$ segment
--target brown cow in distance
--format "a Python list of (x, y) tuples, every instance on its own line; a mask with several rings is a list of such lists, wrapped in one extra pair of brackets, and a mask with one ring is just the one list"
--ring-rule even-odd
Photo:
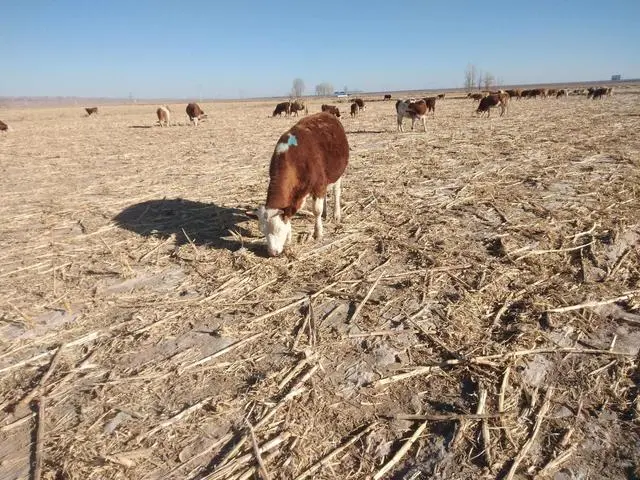
[(191, 122), (193, 122), (194, 126), (197, 126), (199, 120), (206, 117), (205, 112), (200, 108), (198, 104), (194, 103), (189, 103), (186, 108), (186, 112)]
[(290, 103), (290, 113), (291, 115), (295, 114), (295, 116), (298, 116), (298, 112), (300, 111), (304, 111), (306, 112), (307, 110), (303, 102), (297, 100)]
[(282, 116), (283, 112), (286, 116), (290, 115), (291, 103), (291, 102), (286, 101), (288, 102), (282, 102), (277, 104), (273, 112), (272, 116), (274, 117), (277, 115)]
[(391, 100), (392, 97), (391, 94), (385, 94), (383, 100)]
[(433, 115), (435, 115), (435, 109), (436, 101), (437, 97), (427, 97), (422, 99), (426, 102), (427, 110), (427, 112), (432, 112)]
[(420, 100), (416, 102), (408, 100), (403, 101), (399, 100), (396, 102), (397, 122), (397, 131), (405, 132), (402, 124), (404, 118), (411, 118), (412, 122), (411, 127), (413, 131), (416, 120), (421, 120), (426, 133), (426, 120), (427, 106), (425, 100)]
[(607, 95), (608, 88), (599, 87), (592, 90), (589, 95), (594, 100), (601, 98)]
[(501, 111), (500, 116), (503, 116), (506, 111), (508, 104), (509, 96), (506, 92), (502, 94), (494, 95), (489, 95), (485, 97), (481, 100), (476, 112), (478, 115), (479, 113), (481, 117), (484, 113), (487, 113), (487, 118), (490, 117), (490, 110), (497, 106), (501, 106)]
[(522, 94), (522, 90), (518, 89), (510, 89), (505, 91), (508, 93), (510, 97), (514, 97), (518, 99), (519, 100), (520, 99)]
[(359, 98), (355, 98), (357, 99), (354, 99), (354, 104), (355, 102), (358, 106), (360, 110), (366, 110), (365, 104), (363, 100)]
[(340, 112), (338, 107), (332, 105), (328, 105), (324, 104), (320, 107), (322, 112), (327, 112), (337, 117), (340, 117)]
[(351, 104), (350, 109), (350, 115), (354, 118), (357, 114), (359, 110), (358, 104), (354, 102), (354, 103)]
[(437, 97), (437, 99), (444, 100), (445, 96), (445, 93), (441, 93), (443, 94), (438, 94)]
[(0, 131), (5, 131), (5, 132), (10, 130), (9, 126), (4, 122), (0, 120)]
[(87, 107), (89, 108), (85, 108), (85, 112), (86, 111), (88, 116), (92, 115), (93, 114), (97, 114), (98, 112), (98, 107)]

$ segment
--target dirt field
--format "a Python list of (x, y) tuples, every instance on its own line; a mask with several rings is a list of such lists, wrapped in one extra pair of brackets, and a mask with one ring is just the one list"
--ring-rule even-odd
[[(312, 241), (313, 220), (303, 214), (294, 219), (294, 246), (280, 258), (266, 258), (258, 224), (244, 213), (265, 200), (268, 164), (277, 139), (296, 119), (270, 117), (274, 101), (202, 104), (209, 117), (196, 128), (188, 127), (183, 105), (172, 106), (179, 125), (157, 128), (154, 105), (101, 107), (98, 116), (86, 117), (82, 107), (0, 110), (14, 131), (0, 135), (0, 292), (0, 479), (28, 478), (39, 461), (44, 479), (428, 479), (512, 478), (597, 479), (638, 479), (640, 466), (640, 86), (630, 86), (599, 102), (582, 97), (513, 101), (506, 117), (474, 118), (472, 100), (446, 98), (427, 122), (427, 131), (396, 133), (394, 102), (373, 101), (356, 119), (348, 118), (348, 103), (339, 103), (352, 151), (343, 186), (343, 224), (326, 221), (324, 241)], [(268, 473), (258, 473), (257, 450)], [(318, 112), (321, 101), (309, 103), (309, 112)]]

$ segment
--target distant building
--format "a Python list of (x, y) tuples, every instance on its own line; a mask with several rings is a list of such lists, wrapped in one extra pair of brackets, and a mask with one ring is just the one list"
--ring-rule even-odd
[(611, 77), (611, 81), (621, 81), (622, 78), (620, 74), (616, 74), (618, 75), (612, 75)]
[(347, 92), (343, 91), (336, 91), (335, 90), (334, 95), (339, 98), (344, 98), (349, 96), (349, 94)]

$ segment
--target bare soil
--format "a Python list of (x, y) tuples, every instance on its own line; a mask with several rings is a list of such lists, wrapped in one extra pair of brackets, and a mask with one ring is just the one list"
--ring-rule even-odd
[[(397, 479), (541, 478), (568, 479), (638, 479), (640, 466), (640, 87), (627, 85), (599, 102), (582, 97), (512, 101), (506, 117), (474, 118), (472, 100), (447, 97), (427, 122), (427, 131), (396, 133), (394, 101), (370, 101), (357, 118), (347, 117), (349, 103), (339, 103), (352, 155), (343, 183), (343, 224), (326, 221), (323, 241), (311, 240), (312, 220), (303, 212), (294, 219), (294, 245), (280, 258), (267, 258), (257, 223), (245, 213), (265, 200), (269, 160), (277, 139), (297, 119), (269, 117), (276, 102), (223, 102), (201, 105), (209, 117), (196, 128), (188, 125), (183, 105), (171, 105), (177, 125), (156, 127), (155, 105), (101, 106), (99, 115), (87, 117), (82, 108), (0, 109), (0, 117), (14, 130), (0, 135), (0, 292), (0, 479), (28, 478), (39, 461), (44, 479), (244, 479), (248, 478)], [(260, 447), (265, 472), (259, 472), (253, 438)], [(326, 99), (309, 102), (309, 112), (317, 112)]]

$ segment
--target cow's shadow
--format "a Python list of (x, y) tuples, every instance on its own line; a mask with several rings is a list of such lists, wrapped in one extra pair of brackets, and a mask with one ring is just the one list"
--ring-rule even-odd
[[(254, 236), (242, 223), (253, 220), (247, 215), (248, 209), (220, 206), (213, 203), (198, 202), (179, 198), (171, 199), (165, 199), (151, 200), (131, 205), (123, 210), (112, 219), (116, 225), (145, 237), (155, 237), (168, 240), (174, 234), (176, 247), (191, 242), (196, 245), (220, 249), (237, 250), (243, 246), (259, 254), (259, 247), (252, 242), (243, 242), (241, 237), (250, 237)], [(231, 232), (238, 234), (234, 236)]]

